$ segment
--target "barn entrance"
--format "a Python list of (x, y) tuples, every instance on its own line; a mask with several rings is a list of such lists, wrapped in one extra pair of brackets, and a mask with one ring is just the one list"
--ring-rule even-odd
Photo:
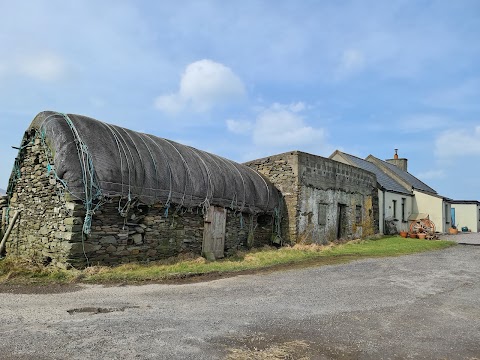
[(213, 260), (224, 257), (225, 236), (226, 218), (227, 210), (222, 207), (210, 206), (205, 215), (203, 240), (202, 247), (202, 255), (209, 260)]
[(341, 239), (346, 238), (347, 234), (347, 223), (348, 225), (347, 218), (347, 209), (345, 204), (340, 204), (339, 202), (337, 212), (337, 239)]

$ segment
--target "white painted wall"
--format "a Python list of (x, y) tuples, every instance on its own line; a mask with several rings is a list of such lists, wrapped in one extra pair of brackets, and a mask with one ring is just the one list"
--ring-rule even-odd
[(470, 231), (476, 232), (480, 232), (480, 207), (476, 204), (452, 204), (451, 207), (455, 209), (455, 218), (456, 224), (458, 227), (458, 229), (460, 232), (462, 227), (467, 226)]
[(450, 228), (450, 204), (445, 202), (442, 197), (436, 196), (418, 191), (414, 189), (414, 194), (413, 213), (425, 213), (429, 214), (429, 219), (435, 223), (436, 231), (444, 233), (448, 231), (449, 226)]
[(379, 232), (380, 234), (384, 234), (384, 219), (383, 210), (384, 202), (383, 195), (383, 191), (379, 190), (378, 189), (379, 208)]
[[(397, 231), (408, 231), (409, 225), (407, 218), (412, 214), (413, 208), (413, 197), (405, 194), (400, 194), (386, 191), (385, 194), (385, 219), (397, 219), (396, 223)], [(402, 201), (404, 201), (404, 211), (402, 215)]]

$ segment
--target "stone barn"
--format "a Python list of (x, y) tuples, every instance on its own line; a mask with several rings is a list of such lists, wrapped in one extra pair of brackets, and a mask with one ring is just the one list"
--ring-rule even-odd
[(379, 217), (377, 182), (375, 174), (365, 170), (322, 157), (298, 151), (293, 151), (248, 162), (246, 164), (266, 176), (283, 194), (287, 212), (282, 227), (285, 240), (294, 243), (325, 243), (339, 239), (351, 239), (363, 237), (378, 233)]
[(252, 168), (200, 150), (165, 139), (129, 130), (83, 116), (46, 111), (37, 115), (25, 133), (14, 166), (7, 191), (7, 201), (3, 204), (1, 234), (10, 233), (4, 247), (7, 255), (26, 257), (36, 262), (64, 267), (83, 267), (94, 264), (111, 265), (128, 262), (156, 260), (187, 252), (202, 254), (210, 259), (219, 258), (238, 249), (280, 242), (280, 220), (283, 201), (281, 195), (272, 183)]

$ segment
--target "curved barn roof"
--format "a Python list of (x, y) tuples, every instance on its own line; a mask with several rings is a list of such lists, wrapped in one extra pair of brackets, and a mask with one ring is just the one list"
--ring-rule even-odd
[(267, 180), (251, 168), (216, 155), (155, 136), (137, 132), (102, 122), (85, 116), (47, 111), (38, 114), (30, 126), (29, 130), (35, 129), (44, 139), (50, 149), (58, 178), (63, 181), (73, 195), (83, 200), (99, 195), (110, 196), (120, 196), (131, 199), (137, 198), (143, 203), (150, 205), (158, 202), (179, 204), (187, 207), (217, 205), (251, 213), (272, 212), (279, 205), (280, 197), (278, 190)]

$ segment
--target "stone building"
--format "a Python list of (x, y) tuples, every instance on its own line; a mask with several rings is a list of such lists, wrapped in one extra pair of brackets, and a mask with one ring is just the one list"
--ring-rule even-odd
[(87, 117), (50, 112), (42, 112), (36, 116), (24, 135), (7, 190), (7, 201), (3, 204), (1, 236), (12, 223), (13, 229), (6, 243), (6, 255), (27, 257), (33, 261), (65, 267), (84, 267), (90, 264), (112, 265), (126, 262), (155, 260), (185, 252), (202, 253), (208, 258), (218, 258), (238, 249), (267, 244), (280, 239), (281, 195), (272, 183), (249, 167), (172, 141), (110, 125)]
[[(350, 165), (358, 167), (375, 174), (378, 182), (379, 212), (379, 232), (383, 234), (395, 234), (401, 231), (409, 231), (409, 224), (408, 219), (411, 215), (413, 211), (414, 196), (411, 189), (404, 186), (386, 173), (374, 163), (346, 153), (337, 150), (328, 158)], [(400, 160), (405, 160), (402, 166), (406, 166), (406, 159), (397, 159)], [(392, 162), (398, 160), (393, 158)]]
[[(453, 214), (451, 209), (453, 200), (440, 195), (431, 187), (408, 172), (408, 159), (398, 157), (398, 149), (396, 149), (392, 159), (382, 160), (371, 155), (363, 159), (342, 152), (337, 150), (329, 157), (335, 160), (370, 171), (376, 174), (379, 185), (380, 215), (380, 232), (390, 234), (400, 231), (408, 231), (414, 221), (424, 217), (429, 219), (435, 225), (431, 228), (440, 233), (446, 233), (451, 225), (451, 218)], [(476, 216), (476, 212), (472, 211), (470, 216)]]
[(377, 182), (375, 174), (356, 167), (318, 156), (298, 151), (293, 151), (248, 162), (246, 164), (264, 175), (280, 190), (284, 197), (286, 212), (282, 232), (286, 240), (292, 243), (324, 243), (338, 239), (349, 239), (372, 235), (378, 232), (378, 201)]

